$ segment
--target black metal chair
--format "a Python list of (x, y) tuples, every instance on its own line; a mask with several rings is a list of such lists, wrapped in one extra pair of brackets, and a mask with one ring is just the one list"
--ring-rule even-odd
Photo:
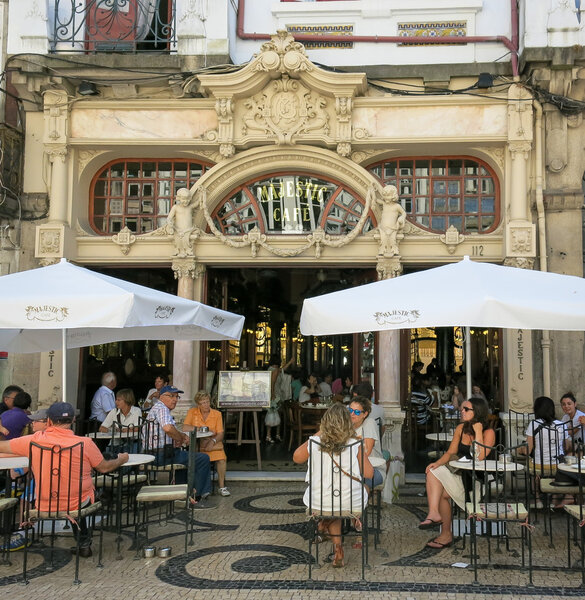
[[(313, 545), (320, 540), (320, 523), (339, 519), (343, 521), (354, 519), (361, 523), (362, 531), (356, 531), (357, 536), (361, 536), (362, 580), (365, 580), (365, 569), (368, 559), (368, 536), (367, 499), (362, 482), (362, 468), (351, 458), (358, 448), (362, 449), (363, 457), (363, 440), (357, 440), (344, 446), (341, 452), (333, 456), (322, 450), (322, 445), (310, 437), (308, 446), (309, 454), (308, 466), (309, 484), (306, 494), (307, 513), (310, 521), (308, 571), (311, 580), (313, 563), (319, 564), (319, 544), (313, 559)], [(349, 535), (349, 527), (342, 529), (342, 537)]]
[(573, 568), (572, 562), (571, 549), (573, 545), (578, 548), (580, 556), (578, 567), (581, 573), (581, 585), (585, 588), (585, 497), (584, 493), (585, 483), (585, 470), (584, 447), (582, 442), (574, 445), (574, 450), (577, 457), (577, 461), (574, 468), (576, 481), (579, 490), (577, 496), (577, 503), (563, 506), (567, 516), (567, 564), (568, 568)]
[(575, 495), (580, 492), (576, 481), (561, 482), (554, 480), (558, 470), (558, 465), (564, 461), (564, 444), (569, 435), (568, 428), (570, 424), (566, 423), (555, 423), (548, 425), (535, 421), (533, 426), (534, 449), (529, 462), (530, 474), (536, 498), (535, 506), (538, 506), (538, 500), (541, 496), (544, 512), (544, 533), (549, 535), (549, 546), (554, 549), (553, 526), (553, 516), (551, 500), (556, 495)]
[[(142, 546), (148, 545), (149, 539), (148, 535), (150, 519), (149, 506), (153, 504), (159, 507), (158, 515), (152, 520), (160, 521), (163, 516), (161, 508), (166, 508), (164, 518), (171, 519), (178, 504), (183, 504), (188, 513), (185, 523), (185, 552), (187, 552), (189, 532), (191, 536), (190, 544), (193, 544), (194, 507), (195, 503), (194, 493), (195, 481), (195, 457), (197, 446), (196, 431), (190, 432), (189, 455), (187, 470), (187, 484), (172, 484), (154, 485), (152, 479), (148, 478), (148, 484), (141, 487), (136, 497), (136, 509), (139, 513), (142, 506), (142, 517), (136, 516), (135, 521), (135, 538), (136, 556), (138, 557)], [(144, 530), (144, 542), (140, 543), (139, 537), (140, 529)], [(157, 469), (150, 463), (147, 467), (147, 471), (151, 468)]]
[(143, 422), (141, 428), (139, 444), (139, 452), (147, 454), (151, 454), (155, 456), (155, 462), (149, 466), (148, 471), (152, 483), (159, 483), (159, 476), (164, 473), (168, 475), (168, 483), (171, 484), (175, 482), (176, 472), (186, 470), (186, 465), (174, 463), (174, 446), (171, 439), (169, 438), (156, 420), (151, 420), (147, 418)]
[(524, 452), (520, 448), (526, 449), (526, 443), (513, 447), (505, 448), (501, 446), (489, 447), (474, 441), (472, 445), (473, 456), (483, 448), (486, 454), (490, 456), (490, 460), (481, 461), (473, 460), (471, 486), (471, 501), (466, 503), (466, 513), (471, 525), (470, 547), (472, 564), (474, 569), (474, 582), (478, 584), (479, 548), (479, 537), (484, 538), (487, 545), (487, 565), (492, 564), (492, 542), (496, 543), (496, 552), (500, 552), (503, 545), (511, 553), (511, 542), (517, 540), (520, 544), (522, 568), (528, 568), (529, 582), (532, 586), (532, 548), (530, 510), (530, 489), (528, 472), (524, 465), (512, 462), (511, 458)]
[[(43, 446), (31, 441), (29, 452), (29, 463), (31, 467), (28, 473), (27, 483), (23, 497), (23, 521), (25, 525), (25, 543), (23, 563), (23, 580), (27, 584), (27, 553), (30, 528), (36, 522), (51, 521), (50, 547), (53, 552), (57, 520), (71, 523), (76, 540), (74, 584), (79, 584), (79, 561), (82, 536), (91, 534), (86, 520), (91, 516), (95, 526), (95, 517), (102, 507), (101, 502), (90, 502), (83, 492), (83, 481), (92, 475), (84, 470), (84, 442), (79, 442), (69, 447), (57, 446)], [(100, 520), (100, 530), (98, 560), (98, 567), (101, 567), (103, 532)]]

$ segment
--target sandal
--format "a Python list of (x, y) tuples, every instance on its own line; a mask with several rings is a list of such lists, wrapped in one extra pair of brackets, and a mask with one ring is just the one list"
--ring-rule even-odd
[(454, 540), (445, 543), (439, 542), (436, 537), (435, 539), (430, 540), (426, 545), (426, 547), (433, 549), (440, 550), (447, 548), (453, 545), (454, 541)]
[(341, 543), (337, 544), (337, 542), (334, 546), (334, 554), (332, 562), (332, 566), (335, 568), (340, 568), (345, 566), (344, 557), (343, 545)]
[(274, 442), (274, 441), (270, 436), (266, 436), (265, 442), (271, 444), (275, 443)]

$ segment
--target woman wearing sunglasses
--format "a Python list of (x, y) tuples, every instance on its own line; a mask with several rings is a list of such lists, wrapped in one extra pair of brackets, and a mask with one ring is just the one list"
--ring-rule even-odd
[[(353, 426), (357, 437), (363, 439), (365, 453), (372, 462), (374, 469), (374, 474), (373, 478), (365, 478), (364, 482), (370, 490), (383, 483), (386, 471), (380, 465), (385, 465), (380, 442), (379, 433), (379, 427), (374, 418), (370, 416), (371, 410), (371, 401), (364, 396), (354, 396), (351, 401), (348, 408)], [(376, 468), (376, 464), (380, 466)]]
[[(488, 427), (489, 408), (485, 399), (472, 397), (461, 404), (461, 423), (456, 427), (452, 441), (446, 453), (435, 462), (428, 465), (426, 469), (426, 483), (428, 510), (426, 518), (419, 524), (419, 528), (424, 530), (440, 527), (441, 531), (439, 535), (427, 543), (428, 547), (439, 550), (452, 545), (453, 541), (453, 535), (451, 529), (451, 498), (460, 508), (465, 509), (466, 495), (465, 487), (461, 474), (451, 472), (447, 466), (449, 461), (464, 457), (470, 458), (473, 440), (485, 446), (495, 446), (495, 431)], [(478, 460), (486, 460), (484, 448), (479, 448)]]

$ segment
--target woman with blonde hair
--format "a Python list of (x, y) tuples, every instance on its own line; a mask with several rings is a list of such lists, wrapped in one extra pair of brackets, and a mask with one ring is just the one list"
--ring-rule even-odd
[[(335, 403), (326, 411), (321, 420), (320, 431), (295, 450), (293, 457), (294, 463), (305, 463), (311, 455), (310, 466), (311, 473), (307, 472), (306, 481), (311, 482), (304, 495), (303, 501), (308, 508), (317, 514), (325, 512), (336, 514), (355, 512), (357, 517), (367, 503), (368, 489), (362, 482), (362, 477), (373, 478), (374, 471), (360, 441), (356, 439), (353, 425), (348, 411), (342, 403)], [(334, 551), (332, 564), (335, 568), (344, 566), (344, 554), (341, 535), (341, 517), (334, 516), (321, 521), (320, 532), (330, 537), (333, 543)]]
[(200, 449), (201, 452), (208, 454), (210, 461), (215, 463), (219, 486), (219, 493), (223, 496), (229, 496), (230, 492), (225, 485), (226, 464), (227, 458), (223, 447), (224, 431), (222, 417), (221, 413), (217, 410), (211, 408), (211, 403), (210, 394), (203, 390), (199, 390), (195, 395), (194, 399), (195, 407), (189, 410), (185, 419), (183, 431), (190, 431), (195, 427), (201, 427), (206, 426), (213, 435), (212, 436), (201, 440)]

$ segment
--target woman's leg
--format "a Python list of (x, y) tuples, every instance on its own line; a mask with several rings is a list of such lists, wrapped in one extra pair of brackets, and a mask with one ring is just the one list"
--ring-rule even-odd
[(223, 459), (215, 461), (215, 467), (217, 474), (219, 487), (221, 488), (225, 487), (226, 462), (226, 459)]
[(427, 474), (426, 481), (426, 485), (428, 508), (427, 515), (425, 521), (430, 520), (436, 522), (440, 522), (442, 519), (440, 508), (441, 499), (444, 493), (444, 488), (440, 480), (432, 474), (432, 470)]
[(439, 510), (442, 523), (440, 535), (434, 540), (441, 544), (446, 544), (452, 541), (453, 537), (452, 530), (452, 509), (450, 496), (444, 490), (439, 502)]
[(329, 522), (328, 529), (329, 535), (333, 543), (334, 554), (332, 562), (333, 567), (344, 567), (344, 554), (341, 535), (341, 529), (342, 519), (334, 519)]

